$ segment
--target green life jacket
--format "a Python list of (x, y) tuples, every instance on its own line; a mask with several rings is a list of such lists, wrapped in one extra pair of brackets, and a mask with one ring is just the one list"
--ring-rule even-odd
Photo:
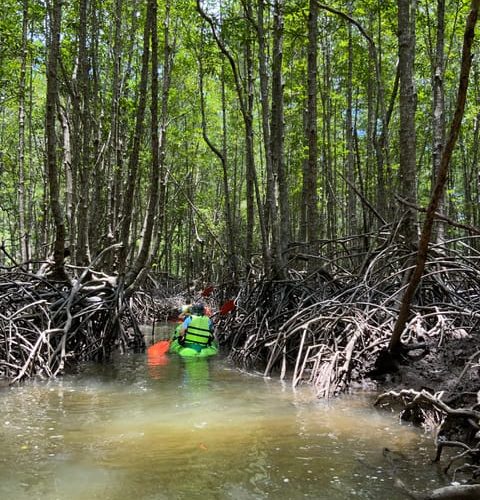
[(186, 331), (185, 336), (185, 344), (198, 344), (204, 346), (209, 345), (211, 338), (211, 331), (209, 325), (210, 320), (209, 320), (208, 316), (201, 316), (191, 315), (192, 319)]

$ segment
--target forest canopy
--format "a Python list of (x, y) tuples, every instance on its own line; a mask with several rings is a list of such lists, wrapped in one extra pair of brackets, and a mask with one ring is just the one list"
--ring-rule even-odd
[[(180, 1), (142, 2), (80, 0), (68, 3), (5, 0), (0, 28), (0, 118), (1, 172), (0, 225), (4, 264), (42, 262), (53, 255), (58, 237), (57, 259), (63, 259), (62, 247), (67, 248), (70, 264), (83, 266), (110, 244), (123, 243), (125, 249), (107, 258), (103, 265), (108, 272), (136, 271), (149, 266), (163, 273), (216, 282), (244, 275), (250, 265), (279, 276), (290, 258), (321, 259), (342, 252), (350, 256), (337, 264), (354, 272), (362, 262), (362, 255), (382, 228), (399, 227), (398, 237), (414, 247), (422, 207), (428, 204), (446, 133), (454, 111), (468, 2), (385, 1), (330, 2), (328, 6), (316, 1)], [(456, 225), (437, 223), (434, 238), (441, 239), (472, 234), (467, 226), (478, 226), (479, 69), (476, 42), (463, 124), (451, 162), (444, 200), (437, 212)]]

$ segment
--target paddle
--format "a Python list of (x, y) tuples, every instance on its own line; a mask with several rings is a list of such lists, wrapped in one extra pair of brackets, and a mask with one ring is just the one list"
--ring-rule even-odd
[[(161, 356), (167, 353), (171, 345), (172, 339), (168, 340), (163, 340), (159, 341), (152, 345), (148, 347), (147, 351), (149, 356)], [(224, 303), (220, 308), (218, 312), (213, 315), (214, 316), (218, 314), (222, 316), (226, 315), (235, 309), (235, 303), (233, 299), (231, 299)]]
[(152, 345), (148, 347), (147, 352), (148, 352), (148, 356), (153, 356), (158, 357), (162, 356), (168, 352), (170, 346), (171, 340), (161, 340), (163, 341), (159, 341)]
[(201, 292), (201, 296), (205, 297), (209, 297), (210, 296), (214, 289), (214, 287), (212, 286), (208, 286)]
[(236, 306), (235, 307), (235, 302), (232, 298), (231, 300), (229, 300), (222, 305), (217, 314), (224, 315), (225, 315), (234, 310)]

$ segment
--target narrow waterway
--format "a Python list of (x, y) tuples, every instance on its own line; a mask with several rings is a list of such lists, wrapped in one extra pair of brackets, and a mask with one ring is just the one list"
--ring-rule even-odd
[(397, 476), (412, 487), (422, 491), (445, 484), (430, 461), (433, 454), (430, 438), (411, 426), (399, 424), (397, 416), (372, 408), (373, 395), (350, 396), (327, 402), (317, 400), (308, 388), (296, 391), (278, 381), (240, 373), (221, 358), (187, 361), (171, 356), (150, 363), (145, 353), (120, 357), (108, 366), (86, 365), (79, 374), (49, 381), (28, 383), (20, 387), (6, 388), (1, 393), (0, 498), (12, 500), (35, 499), (113, 500), (168, 499), (346, 499), (353, 498), (392, 500), (406, 498), (394, 485), (392, 468), (382, 455), (383, 447), (392, 450)]

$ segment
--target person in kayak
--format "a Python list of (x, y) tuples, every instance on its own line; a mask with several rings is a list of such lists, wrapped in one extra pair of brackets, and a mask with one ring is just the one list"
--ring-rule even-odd
[(183, 346), (192, 348), (196, 350), (201, 350), (202, 348), (210, 346), (214, 338), (213, 335), (213, 329), (214, 329), (212, 320), (206, 315), (204, 304), (195, 304), (190, 308), (191, 315), (186, 317), (180, 329), (178, 341)]
[(177, 320), (177, 325), (175, 328), (173, 335), (172, 340), (178, 339), (180, 335), (181, 330), (183, 323), (187, 317), (191, 316), (191, 310), (192, 304), (184, 304), (176, 310), (177, 315), (178, 313)]

